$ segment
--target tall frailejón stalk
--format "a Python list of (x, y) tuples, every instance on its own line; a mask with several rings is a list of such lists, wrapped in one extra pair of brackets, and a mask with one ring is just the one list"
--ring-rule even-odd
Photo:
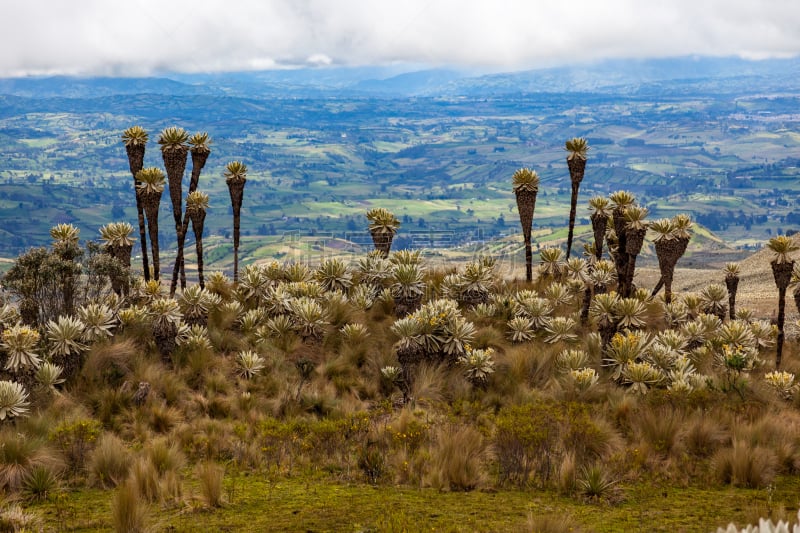
[(526, 279), (528, 282), (532, 281), (532, 249), (531, 242), (532, 222), (534, 214), (539, 185), (539, 177), (536, 172), (528, 168), (523, 168), (516, 171), (512, 178), (512, 185), (516, 198), (520, 222), (522, 227), (525, 246), (526, 274)]
[(584, 176), (589, 146), (585, 138), (579, 137), (566, 140), (565, 147), (568, 153), (566, 159), (570, 175), (571, 183), (571, 194), (566, 259), (569, 259), (572, 246), (579, 188)]
[[(634, 196), (629, 191), (618, 191), (611, 194), (609, 198), (613, 206), (612, 212), (614, 233), (616, 237), (616, 254), (612, 254), (617, 272), (618, 293), (622, 294), (627, 277), (628, 254), (626, 252), (626, 234), (625, 230), (626, 224), (624, 215), (628, 207), (633, 206), (635, 202)], [(611, 247), (611, 243), (609, 243), (609, 248)]]
[(797, 250), (798, 247), (790, 237), (782, 235), (773, 238), (769, 240), (767, 247), (775, 253), (775, 258), (771, 261), (771, 265), (775, 283), (779, 291), (778, 312), (778, 317), (777, 321), (778, 333), (776, 345), (776, 370), (780, 367), (785, 336), (784, 330), (785, 314), (785, 299), (787, 288), (791, 282), (795, 261), (789, 259), (788, 254)]
[[(211, 152), (210, 147), (211, 140), (207, 132), (193, 134), (188, 140), (190, 147), (192, 166), (191, 179), (190, 179), (188, 195), (196, 191), (201, 173)], [(188, 206), (186, 214), (184, 213), (183, 220), (178, 233), (178, 244), (177, 255), (170, 288), (170, 295), (173, 296), (177, 286), (178, 275), (180, 274), (181, 289), (185, 289), (186, 285), (184, 258), (185, 252), (184, 253), (185, 240), (190, 218), (188, 214)]]
[(597, 262), (602, 259), (603, 245), (605, 235), (611, 213), (610, 202), (607, 198), (600, 196), (589, 199), (589, 206), (591, 213), (590, 218), (592, 225), (594, 240), (594, 251)]
[(693, 224), (687, 214), (679, 214), (672, 218), (654, 222), (651, 227), (656, 234), (654, 241), (661, 274), (659, 281), (652, 292), (652, 296), (656, 295), (663, 286), (665, 289), (665, 301), (669, 304), (672, 300), (672, 284), (677, 263), (686, 251), (691, 237), (690, 230)]
[(158, 213), (162, 194), (165, 187), (165, 177), (163, 172), (156, 167), (151, 167), (140, 170), (135, 177), (138, 181), (137, 192), (143, 207), (144, 212), (146, 216), (151, 245), (153, 264), (153, 277), (156, 281), (160, 279), (160, 270), (158, 232)]
[(234, 283), (238, 283), (239, 262), (238, 256), (240, 233), (240, 214), (243, 201), (243, 193), (246, 180), (247, 167), (240, 161), (231, 161), (226, 167), (224, 174), (230, 195), (233, 213), (234, 260)]
[(730, 262), (724, 267), (723, 272), (725, 275), (725, 282), (729, 297), (729, 314), (730, 320), (734, 320), (736, 316), (736, 299), (740, 277), (740, 267), (738, 263)]
[(630, 206), (625, 211), (624, 217), (625, 223), (625, 252), (628, 255), (626, 267), (626, 277), (625, 282), (621, 296), (627, 298), (631, 296), (633, 292), (633, 282), (637, 258), (643, 246), (645, 237), (648, 227), (648, 222), (644, 220), (648, 212), (646, 208), (639, 206)]
[(129, 162), (129, 167), (134, 180), (134, 190), (136, 198), (136, 202), (139, 230), (144, 280), (149, 282), (150, 274), (146, 238), (146, 231), (144, 213), (140, 198), (138, 192), (138, 183), (136, 179), (136, 175), (143, 167), (143, 163), (148, 135), (142, 127), (138, 126), (132, 126), (124, 131), (122, 135), (122, 139), (125, 146)]
[(161, 146), (162, 157), (166, 172), (173, 212), (176, 235), (180, 232), (182, 209), (182, 180), (186, 165), (188, 153), (188, 147), (187, 143), (189, 136), (184, 129), (176, 127), (168, 127), (161, 132), (158, 142)]
[(100, 228), (101, 239), (105, 242), (105, 251), (112, 257), (118, 261), (123, 268), (123, 272), (118, 275), (111, 276), (111, 282), (112, 288), (117, 295), (122, 296), (128, 294), (131, 262), (131, 255), (133, 243), (130, 237), (134, 230), (132, 226), (126, 222), (110, 223)]
[(209, 206), (209, 196), (201, 191), (193, 191), (188, 195), (186, 211), (188, 216), (191, 221), (195, 238), (199, 284), (201, 288), (205, 288), (204, 279), (203, 240), (204, 220), (205, 222), (206, 212)]

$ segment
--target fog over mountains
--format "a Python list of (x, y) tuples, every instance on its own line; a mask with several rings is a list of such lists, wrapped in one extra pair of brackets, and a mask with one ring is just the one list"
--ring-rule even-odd
[[(593, 92), (630, 95), (639, 92), (680, 92), (688, 89), (722, 93), (739, 92), (749, 88), (756, 93), (791, 89), (800, 73), (800, 58), (753, 61), (735, 58), (683, 57), (668, 59), (629, 60), (611, 60), (584, 65), (502, 73), (481, 74), (475, 71), (452, 69), (416, 69), (411, 65), (388, 67), (326, 67), (210, 74), (167, 74), (151, 77), (32, 77), (0, 79), (0, 94), (38, 98), (60, 97), (85, 98), (124, 94), (142, 94), (293, 97), (337, 94), (396, 97), (448, 97), (553, 92)], [(669, 88), (662, 85), (665, 81), (674, 82)]]

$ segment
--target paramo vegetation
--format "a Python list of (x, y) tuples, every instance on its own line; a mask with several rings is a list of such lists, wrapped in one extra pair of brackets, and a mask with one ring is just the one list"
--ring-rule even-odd
[[(800, 396), (795, 375), (800, 366), (796, 340), (784, 336), (785, 296), (793, 281), (795, 242), (783, 235), (770, 240), (778, 312), (775, 324), (736, 304), (738, 265), (727, 265), (718, 282), (698, 293), (672, 294), (674, 271), (691, 238), (692, 224), (687, 216), (651, 221), (631, 193), (622, 191), (589, 200), (594, 241), (581, 257), (572, 250), (573, 204), (568, 249), (543, 248), (535, 265), (529, 239), (539, 182), (535, 170), (521, 169), (510, 180), (518, 202), (526, 250), (528, 280), (501, 279), (491, 256), (444, 268), (429, 265), (420, 250), (390, 250), (400, 223), (391, 212), (378, 208), (365, 214), (376, 249), (350, 261), (326, 257), (316, 264), (271, 261), (239, 268), (238, 231), (247, 167), (232, 161), (225, 172), (232, 205), (236, 260), (233, 275), (203, 271), (202, 227), (209, 199), (199, 188), (200, 173), (211, 150), (209, 136), (168, 127), (159, 138), (165, 169), (142, 167), (147, 133), (135, 126), (123, 134), (135, 187), (143, 270), (130, 265), (136, 229), (125, 221), (99, 227), (100, 241), (81, 246), (77, 229), (67, 224), (52, 228), (53, 245), (20, 255), (3, 280), (4, 298), (0, 313), (0, 491), (21, 506), (5, 506), (0, 522), (12, 529), (37, 528), (47, 523), (37, 510), (56, 512), (67, 493), (94, 487), (111, 502), (109, 518), (94, 527), (138, 532), (158, 520), (159, 510), (217, 509), (233, 503), (236, 490), (223, 490), (225, 480), (262, 475), (272, 480), (292, 479), (453, 491), (541, 491), (577, 502), (611, 507), (625, 505), (633, 488), (647, 483), (665, 487), (766, 489), (800, 472)], [(169, 284), (161, 278), (157, 208), (165, 188), (169, 188), (180, 249)], [(655, 288), (635, 286), (636, 259), (648, 237), (655, 245), (662, 277)], [(589, 148), (584, 139), (567, 142), (567, 158), (576, 202)], [(530, 516), (509, 527), (539, 531), (592, 529), (592, 523), (555, 520), (563, 529)], [(199, 280), (186, 280), (182, 249), (190, 222), (195, 235)], [(180, 182), (191, 154), (191, 182), (185, 202)], [(728, 515), (712, 516), (698, 530), (729, 523)]]

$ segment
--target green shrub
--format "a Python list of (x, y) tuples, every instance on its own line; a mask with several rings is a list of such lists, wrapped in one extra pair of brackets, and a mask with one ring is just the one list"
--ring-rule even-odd
[(498, 464), (500, 482), (526, 486), (536, 478), (540, 484), (547, 484), (560, 467), (563, 454), (572, 454), (576, 465), (598, 460), (608, 455), (620, 447), (620, 436), (603, 418), (594, 419), (587, 405), (573, 402), (560, 403), (550, 399), (538, 398), (534, 402), (519, 406), (506, 407), (500, 410), (495, 420), (496, 429), (494, 439), (494, 446)]

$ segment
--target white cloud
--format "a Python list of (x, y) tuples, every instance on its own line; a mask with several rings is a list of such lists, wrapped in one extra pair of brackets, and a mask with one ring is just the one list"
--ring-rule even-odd
[(658, 57), (682, 55), (734, 55), (757, 58), (800, 55), (800, 4), (793, 0), (673, 0), (662, 2), (623, 0), (556, 2), (552, 0), (404, 0), (400, 3), (383, 0), (230, 0), (224, 3), (212, 0), (131, 0), (127, 2), (28, 0), (0, 2), (0, 76), (27, 73), (71, 73), (140, 74), (162, 70), (205, 71), (272, 68), (287, 64), (369, 64), (399, 62), (511, 69), (579, 62), (612, 57)]
[(313, 66), (326, 66), (330, 65), (334, 62), (330, 57), (325, 54), (314, 54), (306, 59), (306, 63)]

